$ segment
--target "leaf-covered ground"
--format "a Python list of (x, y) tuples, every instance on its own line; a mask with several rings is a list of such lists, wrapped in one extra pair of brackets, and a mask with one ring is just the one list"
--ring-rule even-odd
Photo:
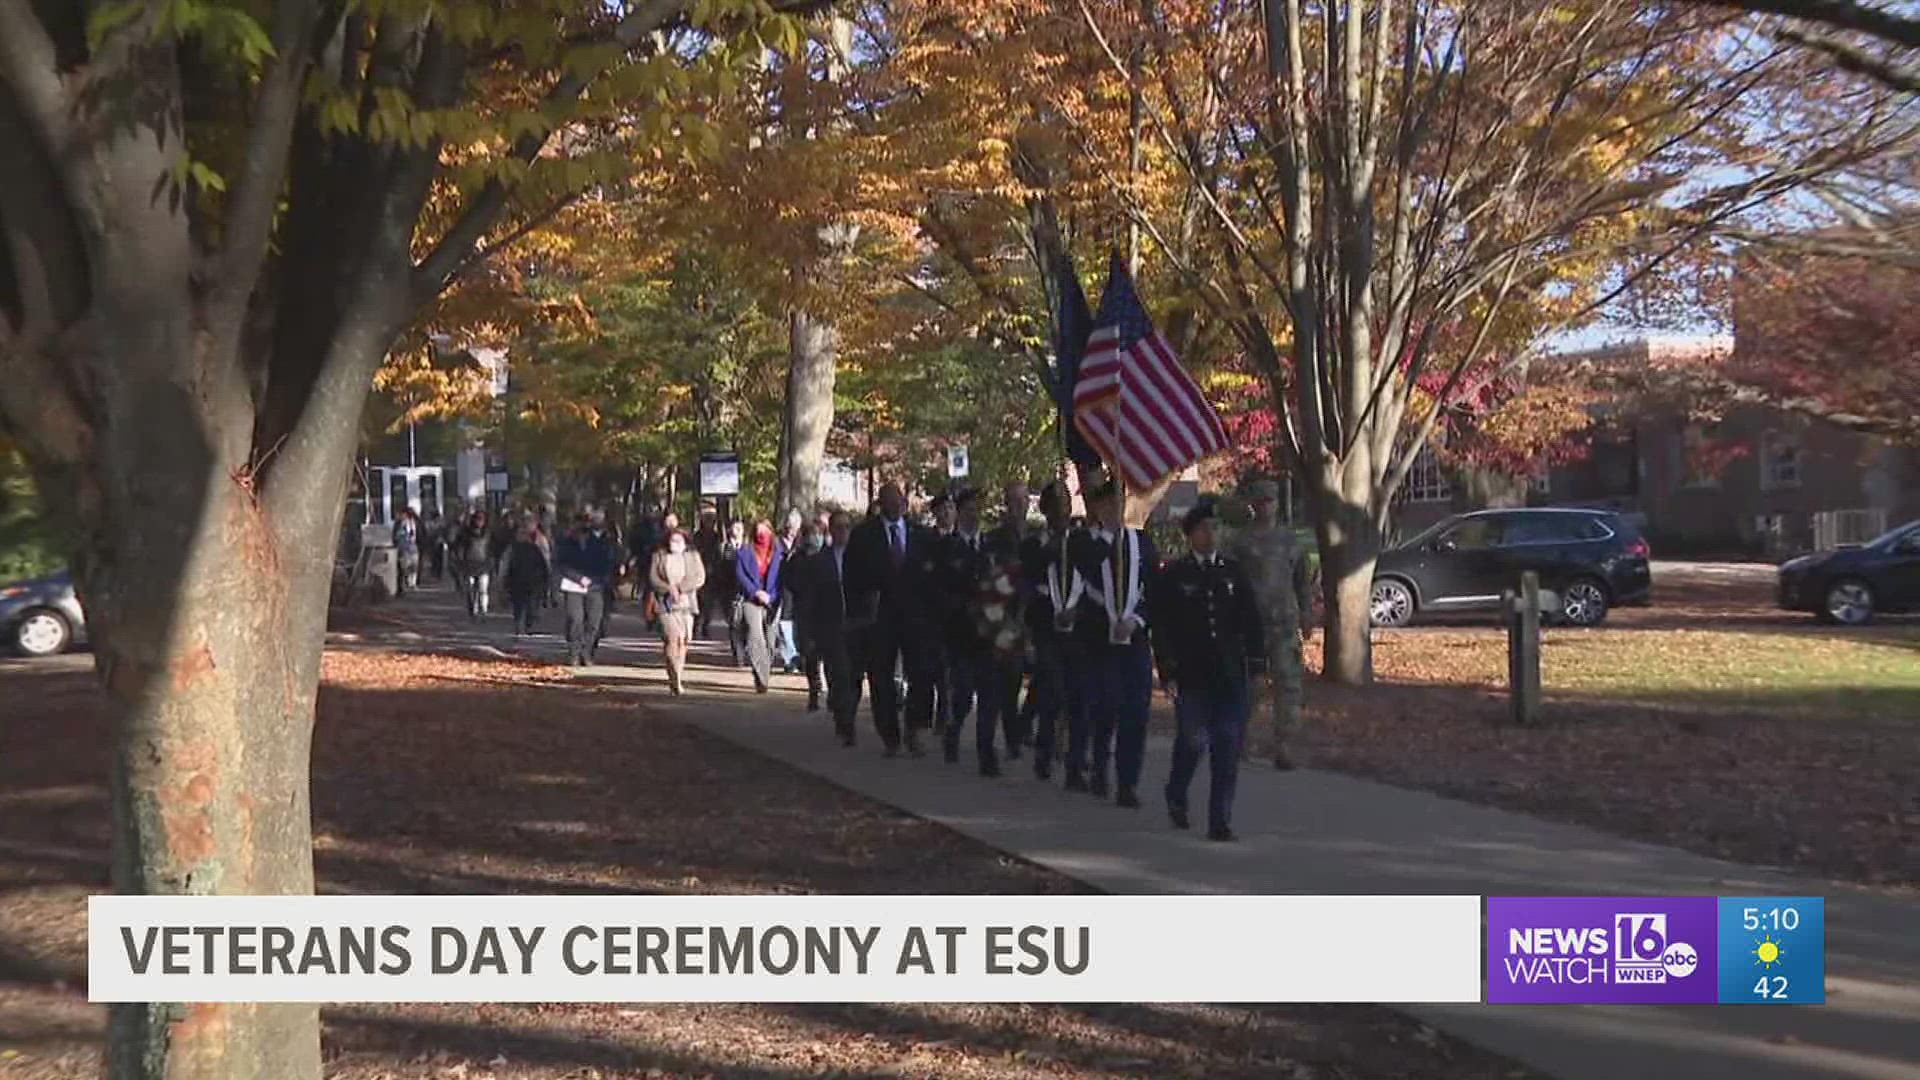
[[(1743, 862), (1781, 865), (1839, 880), (1902, 888), (1920, 886), (1920, 621), (1895, 619), (1862, 630), (1830, 627), (1772, 608), (1767, 574), (1706, 567), (1657, 575), (1654, 606), (1615, 612), (1603, 629), (1548, 629), (1542, 659), (1547, 726), (1520, 730), (1507, 725), (1505, 636), (1486, 616), (1375, 634), (1377, 686), (1357, 691), (1309, 681), (1305, 756), (1311, 764), (1583, 824)], [(1256, 721), (1250, 754), (1263, 761), (1271, 731)], [(1318, 668), (1319, 636), (1307, 648), (1309, 668)]]
[[(314, 771), (318, 869), (322, 890), (379, 892), (866, 893), (1056, 893), (1077, 891), (1073, 882), (644, 712), (632, 699), (559, 686), (560, 670), (506, 659), (487, 662), (367, 651), (329, 654), (316, 735)], [(421, 1005), (340, 1007), (324, 1011), (328, 1075), (345, 1080), (436, 1077), (563, 1078), (1034, 1077), (1493, 1078), (1527, 1074), (1385, 1009), (1123, 1006)], [(0, 942), (0, 1078), (97, 1076), (102, 1012), (84, 1002), (83, 896), (106, 885), (105, 731), (90, 670), (69, 664), (0, 666)]]

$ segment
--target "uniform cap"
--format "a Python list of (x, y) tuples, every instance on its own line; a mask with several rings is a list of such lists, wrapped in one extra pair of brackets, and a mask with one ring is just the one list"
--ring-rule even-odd
[(1277, 502), (1279, 498), (1279, 486), (1271, 480), (1260, 480), (1247, 485), (1245, 497), (1248, 501), (1255, 501), (1264, 500)]
[(1211, 499), (1204, 499), (1187, 511), (1182, 520), (1182, 529), (1184, 534), (1190, 534), (1202, 523), (1215, 520), (1217, 516), (1217, 504)]

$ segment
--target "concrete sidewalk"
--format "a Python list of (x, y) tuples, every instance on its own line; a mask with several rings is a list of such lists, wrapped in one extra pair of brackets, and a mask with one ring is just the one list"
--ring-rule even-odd
[[(883, 760), (863, 710), (860, 747), (841, 749), (824, 714), (806, 714), (801, 680), (783, 675), (775, 692), (760, 698), (716, 643), (697, 649), (687, 697), (666, 696), (654, 644), (638, 636), (637, 619), (617, 618), (600, 665), (576, 676), (645, 694), (649, 706), (746, 747), (1113, 893), (1608, 895), (1824, 895), (1827, 899), (1828, 1004), (1822, 1007), (1418, 1007), (1407, 1010), (1435, 1026), (1567, 1080), (1898, 1078), (1920, 1077), (1920, 901), (1860, 891), (1335, 774), (1310, 770), (1281, 774), (1251, 762), (1242, 773), (1235, 824), (1240, 843), (1220, 846), (1168, 829), (1156, 795), (1171, 755), (1165, 739), (1150, 741), (1144, 810), (1125, 811), (1035, 780), (1021, 763), (996, 781), (977, 777), (969, 759), (950, 767), (937, 758)], [(490, 625), (445, 627), (472, 648), (513, 647), (498, 615)], [(554, 658), (560, 645), (549, 640), (511, 650)]]

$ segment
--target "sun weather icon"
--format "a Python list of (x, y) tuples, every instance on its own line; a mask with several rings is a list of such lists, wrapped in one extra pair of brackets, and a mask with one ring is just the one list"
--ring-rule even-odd
[(1770, 969), (1783, 962), (1785, 952), (1779, 943), (1775, 942), (1769, 934), (1757, 942), (1752, 954), (1755, 958), (1755, 965), (1765, 969)]

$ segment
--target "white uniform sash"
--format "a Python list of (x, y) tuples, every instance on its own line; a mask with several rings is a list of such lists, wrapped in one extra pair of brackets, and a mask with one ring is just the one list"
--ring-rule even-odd
[(1099, 597), (1101, 603), (1116, 624), (1124, 619), (1137, 619), (1135, 613), (1140, 599), (1139, 578), (1139, 544), (1137, 531), (1122, 526), (1116, 548), (1121, 553), (1127, 566), (1124, 599), (1116, 608), (1115, 593), (1115, 568), (1111, 559), (1103, 560), (1102, 573), (1102, 591)]
[(1048, 594), (1056, 617), (1069, 613), (1076, 607), (1085, 591), (1085, 581), (1072, 566), (1066, 554), (1067, 534), (1062, 533), (1058, 547), (1058, 557), (1054, 566), (1047, 570), (1047, 582)]

